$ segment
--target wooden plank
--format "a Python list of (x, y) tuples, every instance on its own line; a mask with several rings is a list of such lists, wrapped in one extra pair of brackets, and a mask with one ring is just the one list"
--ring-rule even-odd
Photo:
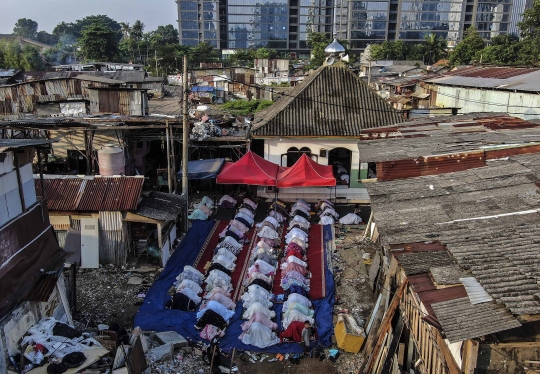
[[(379, 337), (375, 346), (371, 354), (369, 359), (361, 366), (360, 372), (371, 373), (374, 366), (375, 362), (374, 358), (378, 357), (382, 346), (383, 340), (386, 332), (389, 328), (393, 317), (403, 295), (407, 283), (403, 282), (395, 294), (384, 316), (378, 331), (377, 336)], [(370, 353), (367, 350), (366, 353)]]
[(399, 315), (398, 321), (393, 333), (392, 339), (388, 350), (388, 354), (385, 361), (383, 366), (382, 373), (389, 373), (393, 362), (393, 358), (400, 344), (399, 343), (404, 326), (404, 323), (401, 315)]
[(474, 374), (477, 363), (479, 346), (479, 342), (475, 340), (469, 339), (463, 343), (463, 354), (462, 369), (464, 374)]
[(448, 372), (451, 374), (461, 374), (461, 368), (457, 364), (454, 359), (451, 353), (442, 337), (438, 331), (434, 331), (435, 336), (437, 345), (445, 361), (445, 364), (448, 368)]

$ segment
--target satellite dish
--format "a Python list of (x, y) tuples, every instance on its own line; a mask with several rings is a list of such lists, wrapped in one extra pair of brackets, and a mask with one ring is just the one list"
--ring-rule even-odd
[(335, 60), (335, 58), (333, 57), (329, 57), (325, 59), (327, 60), (326, 61), (327, 65), (330, 65), (334, 64)]
[(346, 55), (341, 57), (341, 61), (346, 62), (346, 63), (349, 62), (350, 58), (349, 59), (349, 55)]

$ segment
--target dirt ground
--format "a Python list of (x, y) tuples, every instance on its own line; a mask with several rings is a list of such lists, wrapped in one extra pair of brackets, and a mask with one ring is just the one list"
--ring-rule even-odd
[[(134, 317), (142, 300), (137, 295), (144, 294), (161, 270), (154, 264), (137, 264), (132, 261), (125, 270), (107, 266), (93, 270), (79, 270), (77, 278), (77, 294), (78, 310), (74, 318), (85, 327), (94, 328), (100, 323), (107, 324), (115, 321), (129, 329), (133, 327)], [(334, 323), (339, 311), (346, 309), (358, 320), (366, 321), (369, 317), (374, 301), (368, 279), (369, 266), (364, 263), (363, 254), (368, 252), (373, 259), (377, 247), (370, 242), (362, 239), (364, 225), (348, 226), (335, 225), (335, 245), (332, 255), (336, 286), (336, 304), (334, 310)], [(266, 360), (254, 364), (247, 360), (235, 359), (240, 373), (265, 374), (303, 373), (326, 374), (352, 374), (357, 372), (362, 360), (361, 354), (352, 354), (341, 351), (340, 356), (334, 364), (328, 358), (322, 362), (315, 358), (302, 358), (298, 366), (286, 361), (267, 362), (275, 356), (269, 354)], [(177, 372), (200, 374), (207, 372), (208, 368), (197, 355), (191, 352), (178, 351), (177, 355), (182, 357), (182, 361), (177, 360), (153, 364), (148, 373), (172, 374)], [(130, 279), (141, 284), (130, 284)], [(335, 345), (329, 348), (338, 348)], [(328, 348), (325, 353), (328, 357)]]

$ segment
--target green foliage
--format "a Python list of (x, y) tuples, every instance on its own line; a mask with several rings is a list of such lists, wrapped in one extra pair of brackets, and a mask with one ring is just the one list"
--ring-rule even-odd
[(259, 59), (275, 59), (279, 57), (279, 54), (277, 50), (265, 48), (264, 47), (262, 48), (258, 48), (254, 53), (254, 58)]
[(462, 41), (458, 43), (453, 53), (450, 54), (449, 62), (452, 66), (464, 64), (468, 64), (475, 59), (477, 52), (478, 52), (485, 48), (485, 42), (481, 36), (480, 36), (475, 27), (469, 27), (464, 33), (464, 37)]
[(22, 18), (17, 21), (13, 30), (13, 34), (19, 36), (26, 38), (35, 40), (37, 36), (38, 23), (30, 19)]
[(40, 31), (37, 33), (36, 40), (39, 42), (49, 45), (54, 45), (58, 43), (59, 39), (57, 36), (50, 34), (45, 31)]
[(525, 11), (523, 15), (522, 21), (518, 23), (518, 25), (522, 37), (536, 37), (540, 35), (540, 0), (534, 0), (533, 6)]
[(90, 61), (114, 61), (118, 54), (118, 43), (116, 39), (117, 32), (113, 30), (104, 23), (102, 22), (98, 22), (88, 25), (82, 30), (82, 34), (78, 41), (81, 49), (82, 54), (84, 59)]
[(92, 15), (83, 18), (72, 23), (68, 23), (62, 22), (55, 27), (52, 34), (58, 37), (65, 35), (71, 35), (77, 39), (81, 38), (83, 35), (83, 30), (87, 27), (92, 25), (96, 23), (101, 23), (111, 29), (115, 34), (115, 38), (116, 42), (119, 42), (122, 36), (120, 32), (119, 32), (123, 27), (116, 21), (105, 15)]
[(38, 49), (29, 45), (22, 46), (16, 42), (4, 43), (6, 42), (0, 44), (0, 68), (14, 68), (27, 71), (44, 70), (45, 68), (43, 60), (41, 57)]
[(229, 55), (228, 60), (230, 66), (240, 66), (253, 67), (254, 55), (253, 50), (245, 49), (236, 49), (233, 54)]
[(446, 53), (447, 44), (445, 39), (434, 34), (430, 34), (425, 36), (425, 40), (423, 43), (413, 44), (406, 44), (400, 40), (394, 42), (390, 41), (386, 41), (381, 44), (375, 44), (371, 45), (371, 54), (373, 60), (417, 60), (424, 61), (428, 64), (434, 63), (443, 57)]
[(307, 38), (307, 45), (311, 51), (310, 68), (316, 69), (324, 64), (326, 56), (324, 50), (332, 41), (328, 35), (324, 33), (320, 33), (310, 32)]
[(477, 52), (475, 56), (475, 60), (483, 63), (499, 65), (511, 65), (516, 63), (520, 58), (519, 53), (520, 47), (519, 40), (516, 36), (510, 35), (500, 35), (491, 39), (491, 45), (486, 47), (480, 51)]
[(215, 50), (213, 46), (206, 42), (203, 42), (192, 48), (190, 52), (189, 61), (190, 66), (195, 67), (199, 67), (201, 62), (212, 62), (217, 61), (219, 57), (219, 53)]
[(264, 109), (273, 104), (273, 100), (253, 100), (249, 101), (245, 100), (238, 100), (234, 101), (230, 101), (222, 105), (222, 109), (223, 109), (233, 114), (238, 115), (246, 115), (250, 113), (255, 113)]
[(171, 24), (163, 26), (159, 26), (153, 33), (153, 37), (159, 40), (159, 45), (174, 44), (179, 44), (179, 35), (178, 30)]

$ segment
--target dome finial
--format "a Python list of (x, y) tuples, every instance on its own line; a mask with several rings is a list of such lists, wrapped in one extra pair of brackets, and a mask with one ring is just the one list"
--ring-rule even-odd
[(325, 48), (325, 53), (330, 54), (337, 54), (345, 52), (345, 48), (340, 44), (339, 43), (336, 38), (337, 34), (334, 34), (334, 38), (332, 43)]

